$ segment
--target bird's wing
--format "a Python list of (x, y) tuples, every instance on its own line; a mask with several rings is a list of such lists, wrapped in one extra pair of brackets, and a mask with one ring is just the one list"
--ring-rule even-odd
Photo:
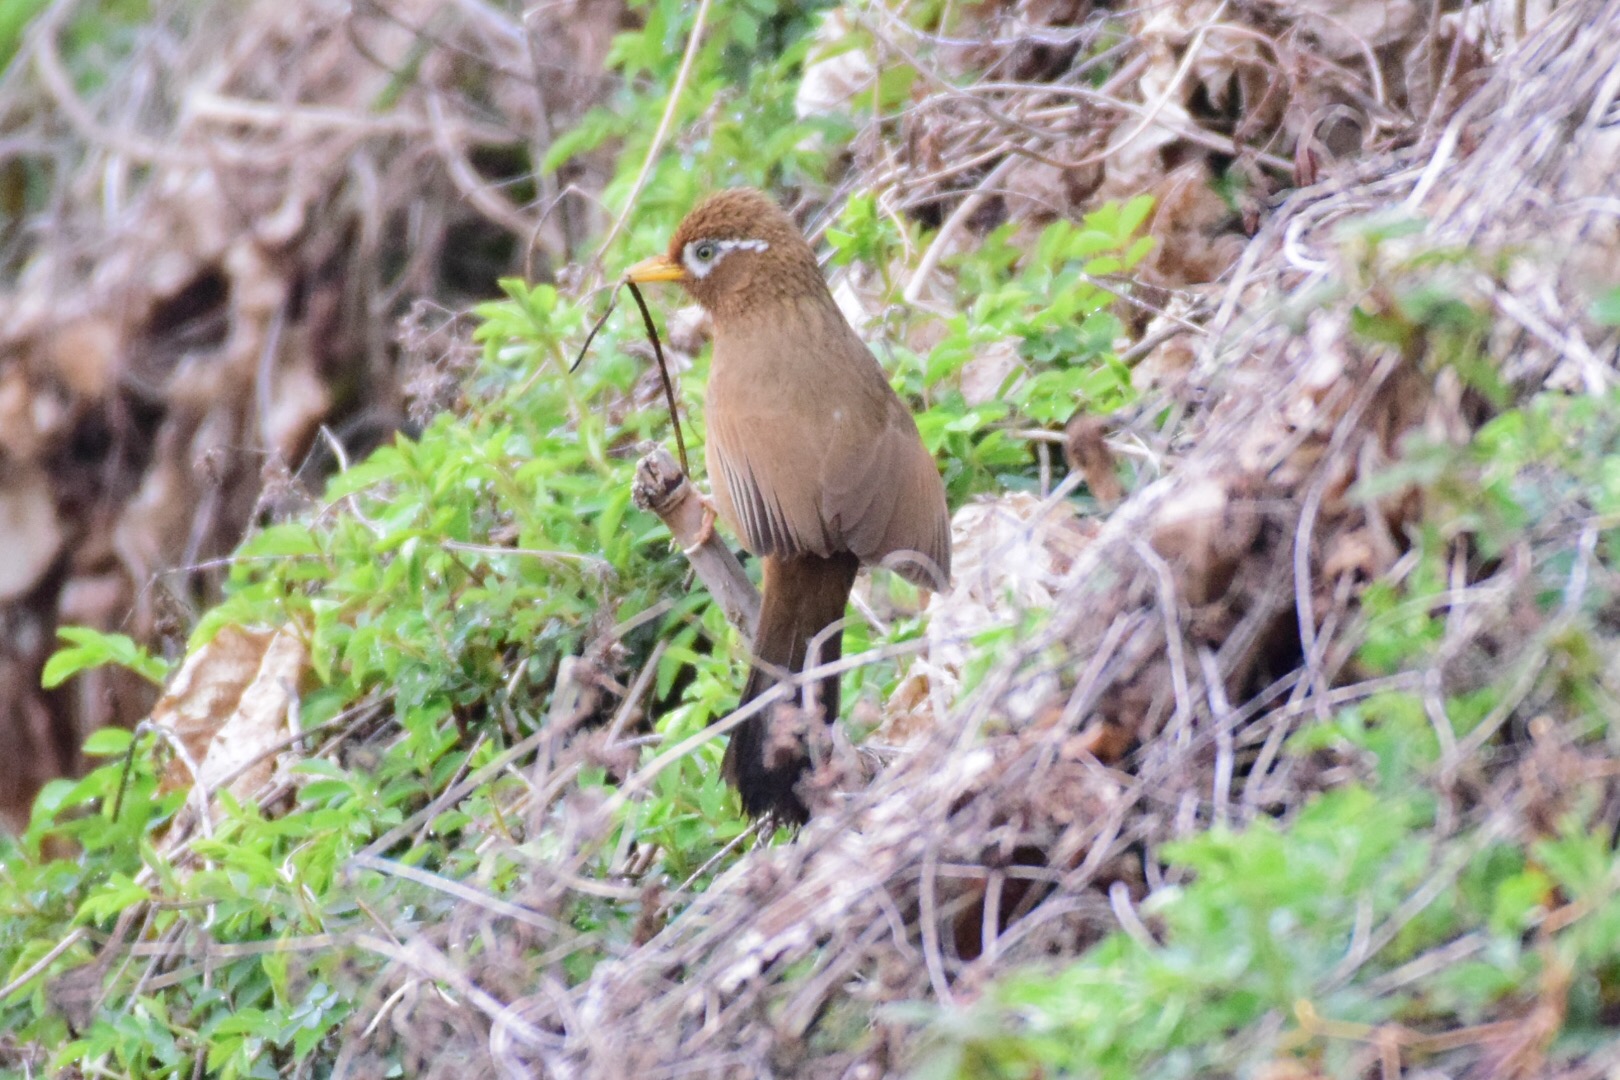
[(915, 583), (932, 588), (943, 588), (950, 575), (949, 520), (942, 481), (933, 458), (923, 445), (911, 414), (884, 382), (881, 395), (881, 421), (867, 424), (864, 437), (831, 443), (822, 464), (822, 518), (838, 545), (856, 554), (863, 563), (887, 565)]
[[(791, 315), (749, 340), (717, 341), (709, 388), (707, 457), (716, 503), (749, 550), (760, 556), (828, 555), (849, 550), (866, 563), (893, 561), (895, 568), (917, 583), (939, 588), (949, 576), (949, 523), (942, 482), (911, 417), (868, 350), (834, 307), (825, 312)], [(769, 352), (754, 343), (771, 337)]]
[(709, 408), (706, 454), (715, 500), (724, 519), (735, 528), (745, 547), (755, 555), (789, 558), (807, 553), (827, 556), (837, 549), (824, 528), (812, 485), (805, 482), (807, 468), (814, 475), (817, 447), (806, 443), (804, 418), (798, 410), (785, 408), (762, 409), (757, 406), (744, 412)]

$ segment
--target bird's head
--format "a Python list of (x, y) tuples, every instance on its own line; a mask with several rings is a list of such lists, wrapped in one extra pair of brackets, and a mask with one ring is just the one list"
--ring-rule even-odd
[(753, 189), (731, 189), (707, 197), (687, 215), (676, 230), (667, 254), (641, 261), (626, 272), (626, 280), (639, 283), (676, 281), (718, 319), (774, 301), (828, 293), (813, 252), (792, 220), (773, 200)]

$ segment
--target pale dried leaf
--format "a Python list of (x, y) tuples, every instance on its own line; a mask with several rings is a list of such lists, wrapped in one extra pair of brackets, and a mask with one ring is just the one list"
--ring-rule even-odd
[(801, 119), (824, 115), (847, 116), (855, 97), (863, 93), (869, 94), (878, 71), (865, 49), (848, 47), (847, 39), (852, 30), (849, 13), (836, 7), (824, 17), (815, 35), (816, 42), (806, 60), (804, 71), (795, 98), (795, 114)]
[(6, 554), (0, 561), (0, 601), (12, 600), (30, 591), (50, 567), (61, 549), (64, 539), (50, 483), (43, 471), (27, 466), (0, 472), (0, 551)]
[(960, 374), (960, 387), (965, 403), (971, 407), (1000, 398), (1009, 377), (1020, 367), (1022, 362), (1016, 340), (1003, 338), (980, 349), (962, 368)]
[(228, 626), (188, 657), (153, 709), (149, 722), (170, 732), (186, 752), (171, 762), (163, 780), (166, 790), (193, 785), (195, 799), (209, 798), (222, 784), (240, 799), (249, 797), (272, 776), (271, 751), (294, 733), (288, 726), (293, 723), (299, 683), (308, 664), (304, 642), (292, 630)]

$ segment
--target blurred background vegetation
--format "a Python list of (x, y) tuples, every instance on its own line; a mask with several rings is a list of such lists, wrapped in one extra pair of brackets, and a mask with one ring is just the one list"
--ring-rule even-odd
[[(1575, 139), (1614, 109), (1603, 20), (1573, 4), (1534, 34), (1489, 4), (1398, 17), (1358, 4), (1325, 21), (1307, 6), (877, 3), (188, 3), (13, 4), (0, 11), (1, 498), (17, 572), (0, 580), (0, 679), (11, 697), (0, 853), (0, 1070), (72, 1076), (578, 1075), (1263, 1076), (1599, 1076), (1620, 1065), (1615, 529), (1620, 501), (1613, 239), (1596, 229), (1568, 259), (1525, 234), (1457, 223), (1476, 176), (1459, 164), (1436, 202), (1391, 215), (1449, 129), (1496, 70), (1539, 74)], [(795, 836), (752, 836), (701, 733), (730, 710), (746, 669), (734, 633), (630, 492), (637, 458), (671, 432), (639, 324), (615, 314), (576, 373), (568, 370), (619, 269), (662, 246), (702, 194), (739, 183), (768, 189), (796, 213), (943, 469), (965, 559), (954, 594), (932, 600), (879, 578), (847, 632), (846, 726), (870, 747), (847, 812)], [(658, 295), (690, 432), (702, 436), (703, 328), (677, 295)], [(1554, 182), (1526, 169), (1514, 182), (1569, 202), (1603, 197), (1616, 172)]]

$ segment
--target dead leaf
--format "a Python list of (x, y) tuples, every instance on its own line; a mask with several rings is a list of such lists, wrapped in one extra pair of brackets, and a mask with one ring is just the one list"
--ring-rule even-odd
[(847, 41), (852, 30), (848, 14), (840, 9), (834, 9), (825, 16), (815, 35), (816, 42), (807, 58), (795, 99), (795, 112), (799, 119), (824, 115), (847, 116), (854, 98), (863, 93), (869, 94), (878, 71), (864, 49), (850, 47)]
[(1221, 597), (1230, 585), (1239, 560), (1258, 526), (1252, 514), (1241, 512), (1220, 482), (1212, 480), (1190, 482), (1174, 502), (1166, 504), (1154, 520), (1150, 541), (1153, 548), (1175, 570), (1177, 586), (1184, 601), (1195, 605), (1208, 603)]
[(207, 644), (190, 655), (155, 706), (149, 722), (172, 733), (190, 758), (172, 761), (162, 781), (166, 792), (193, 785), (193, 810), (222, 786), (240, 799), (247, 799), (272, 777), (273, 763), (269, 754), (295, 732), (298, 686), (308, 662), (303, 640), (287, 626), (277, 630), (231, 626), (224, 629)]
[(48, 353), (51, 369), (75, 395), (92, 400), (101, 400), (116, 383), (120, 330), (110, 319), (103, 317), (86, 317), (63, 327), (51, 335)]
[(1099, 503), (1106, 507), (1112, 506), (1124, 496), (1124, 490), (1118, 478), (1116, 460), (1106, 441), (1107, 428), (1102, 418), (1078, 412), (1065, 427), (1064, 458), (1071, 470), (1079, 471), (1084, 475), (1088, 487)]
[(44, 472), (31, 465), (10, 470), (0, 470), (0, 551), (6, 554), (0, 561), (0, 601), (14, 600), (32, 590), (57, 557), (64, 540), (50, 483)]
[(277, 374), (263, 434), (266, 442), (277, 450), (285, 461), (296, 461), (331, 406), (331, 394), (327, 385), (313, 369), (311, 352), (303, 352), (300, 361), (283, 367)]
[[(1023, 609), (1053, 605), (1075, 560), (1096, 532), (1095, 524), (1080, 517), (1072, 505), (1063, 501), (1051, 503), (1024, 492), (974, 502), (957, 511), (952, 520), (953, 588), (933, 597), (928, 608), (928, 651), (914, 662), (884, 710), (884, 721), (875, 738), (899, 745), (932, 728), (934, 701), (952, 703), (959, 685), (958, 677), (972, 649), (972, 638), (979, 632), (1014, 621)], [(1012, 719), (1031, 720), (1046, 695), (1046, 687), (1037, 679), (1019, 699), (1026, 709), (1011, 708)]]
[(982, 349), (963, 365), (960, 375), (960, 387), (965, 403), (970, 407), (1001, 398), (1008, 379), (1021, 365), (1017, 342), (1012, 339), (1004, 339), (993, 343)]

